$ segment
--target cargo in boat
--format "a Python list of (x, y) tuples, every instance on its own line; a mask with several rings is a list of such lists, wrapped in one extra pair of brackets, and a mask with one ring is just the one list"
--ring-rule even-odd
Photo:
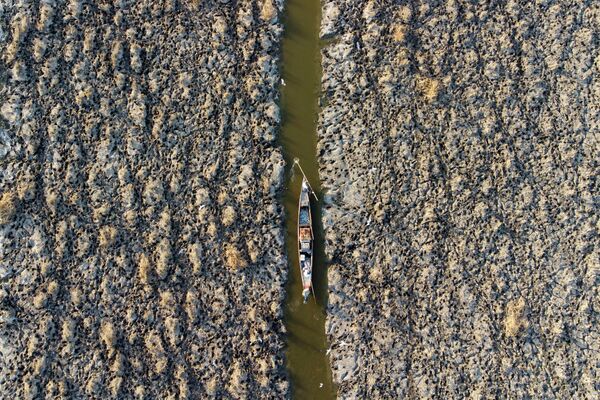
[(299, 263), (303, 289), (302, 293), (305, 304), (310, 296), (312, 288), (313, 247), (313, 234), (312, 219), (310, 207), (310, 187), (305, 177), (303, 177), (299, 199), (298, 222), (298, 241)]

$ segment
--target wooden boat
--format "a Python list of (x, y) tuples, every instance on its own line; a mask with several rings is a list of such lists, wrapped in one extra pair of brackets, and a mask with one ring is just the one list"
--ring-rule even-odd
[(313, 237), (312, 219), (310, 205), (310, 187), (305, 177), (303, 177), (299, 199), (298, 220), (298, 241), (299, 263), (303, 289), (302, 293), (305, 304), (310, 296), (312, 288), (313, 247)]

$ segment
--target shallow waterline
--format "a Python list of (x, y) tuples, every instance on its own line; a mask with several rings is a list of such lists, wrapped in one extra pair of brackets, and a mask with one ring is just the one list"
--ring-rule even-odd
[(320, 13), (320, 0), (288, 0), (286, 4), (285, 29), (282, 47), (282, 77), (286, 85), (281, 85), (283, 122), (280, 137), (286, 164), (286, 188), (283, 198), (286, 214), (286, 244), (290, 271), (286, 289), (285, 323), (287, 330), (286, 364), (290, 378), (293, 397), (297, 399), (331, 399), (337, 396), (332, 380), (327, 351), (328, 346), (324, 328), (327, 299), (327, 277), (321, 221), (321, 204), (312, 198), (313, 223), (315, 230), (315, 258), (313, 270), (314, 295), (307, 304), (302, 304), (301, 281), (298, 264), (297, 239), (297, 209), (302, 173), (296, 168), (290, 172), (294, 159), (298, 159), (317, 196), (321, 198), (316, 152), (317, 136), (316, 131), (321, 72), (319, 39)]

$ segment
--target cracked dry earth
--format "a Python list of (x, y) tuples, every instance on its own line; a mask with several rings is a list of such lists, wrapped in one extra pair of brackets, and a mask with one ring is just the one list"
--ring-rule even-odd
[(283, 398), (289, 393), (283, 365), (282, 301), (286, 274), (282, 228), (282, 208), (276, 201), (282, 181), (283, 158), (274, 141), (279, 119), (277, 96), (281, 1), (105, 1), (93, 2), (49, 0), (31, 2), (3, 0), (0, 9), (0, 398)]
[(323, 3), (321, 37), (328, 39), (323, 51), (323, 104), (319, 122), (319, 154), (325, 197), (324, 218), (327, 252), (332, 259), (327, 332), (332, 348), (331, 363), (340, 398), (598, 398), (600, 391), (600, 250), (598, 231), (600, 64), (599, 47), (600, 5), (591, 1), (368, 1), (328, 0)]

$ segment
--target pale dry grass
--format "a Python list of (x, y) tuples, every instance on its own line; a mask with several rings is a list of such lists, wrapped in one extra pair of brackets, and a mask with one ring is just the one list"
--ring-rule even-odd
[(271, 21), (277, 14), (277, 10), (274, 5), (273, 6), (272, 0), (265, 0), (261, 9), (261, 11), (260, 15), (262, 20), (266, 22)]
[(223, 225), (227, 227), (231, 225), (232, 225), (235, 220), (236, 216), (236, 212), (234, 208), (230, 206), (228, 206), (223, 210), (222, 217), (222, 221)]
[(172, 291), (168, 290), (167, 290), (160, 292), (160, 305), (162, 309), (167, 310), (167, 311), (174, 310), (177, 305), (177, 303), (174, 295)]
[(407, 28), (406, 25), (402, 24), (397, 24), (399, 25), (396, 25), (393, 31), (393, 37), (394, 41), (399, 42), (404, 42), (405, 40)]
[(109, 226), (105, 226), (100, 229), (99, 240), (99, 244), (102, 249), (107, 249), (113, 246), (116, 241), (117, 235), (117, 231), (115, 227)]
[(399, 7), (397, 13), (398, 18), (403, 22), (407, 24), (410, 20), (412, 15), (412, 11), (410, 7), (411, 6), (406, 5)]
[(247, 261), (243, 257), (240, 251), (233, 245), (227, 243), (224, 250), (225, 263), (227, 267), (231, 270), (238, 270), (247, 267)]
[(166, 337), (169, 342), (173, 347), (177, 346), (180, 342), (182, 337), (181, 330), (181, 325), (179, 319), (175, 317), (168, 317), (164, 320)]
[(192, 326), (197, 320), (199, 311), (198, 300), (198, 293), (195, 289), (191, 289), (186, 293), (185, 304), (185, 311), (187, 315), (188, 321)]
[(189, 260), (192, 266), (192, 271), (197, 274), (201, 271), (202, 265), (201, 253), (201, 249), (198, 243), (191, 244), (188, 250), (188, 254)]
[(14, 195), (6, 191), (0, 198), (0, 224), (5, 224), (9, 222), (14, 216), (16, 212), (15, 202)]
[(178, 382), (178, 388), (179, 392), (177, 397), (182, 400), (190, 398), (190, 390), (188, 380), (189, 382), (188, 375), (186, 369), (184, 365), (180, 364), (176, 366), (175, 375)]
[(46, 306), (48, 300), (48, 296), (47, 292), (42, 290), (38, 292), (35, 296), (33, 300), (33, 303), (34, 307), (40, 309)]
[(138, 277), (141, 282), (145, 285), (149, 285), (151, 281), (151, 271), (150, 262), (147, 256), (143, 252), (140, 256), (138, 263)]
[(505, 333), (508, 337), (512, 337), (517, 335), (521, 329), (526, 329), (529, 324), (525, 316), (525, 301), (523, 298), (519, 298), (519, 299), (511, 301), (507, 304), (506, 311), (506, 315), (504, 321), (504, 327)]
[(101, 323), (99, 336), (101, 341), (106, 347), (108, 353), (111, 354), (114, 352), (114, 347), (116, 343), (117, 336), (116, 335), (115, 328), (112, 322), (108, 320), (103, 320)]
[(422, 76), (418, 76), (416, 82), (416, 89), (427, 102), (432, 102), (437, 99), (439, 91), (439, 81), (435, 79), (427, 77)]
[(146, 336), (144, 341), (146, 349), (152, 356), (155, 363), (154, 368), (155, 372), (158, 374), (162, 373), (167, 368), (168, 364), (168, 359), (165, 353), (162, 341), (159, 334), (155, 332), (149, 332)]
[(111, 381), (109, 385), (110, 392), (113, 398), (117, 398), (119, 395), (121, 387), (123, 382), (123, 378), (119, 376), (115, 376)]
[(156, 258), (156, 272), (157, 276), (161, 279), (165, 279), (169, 271), (170, 263), (172, 254), (171, 245), (168, 239), (164, 238), (159, 242), (157, 249)]

